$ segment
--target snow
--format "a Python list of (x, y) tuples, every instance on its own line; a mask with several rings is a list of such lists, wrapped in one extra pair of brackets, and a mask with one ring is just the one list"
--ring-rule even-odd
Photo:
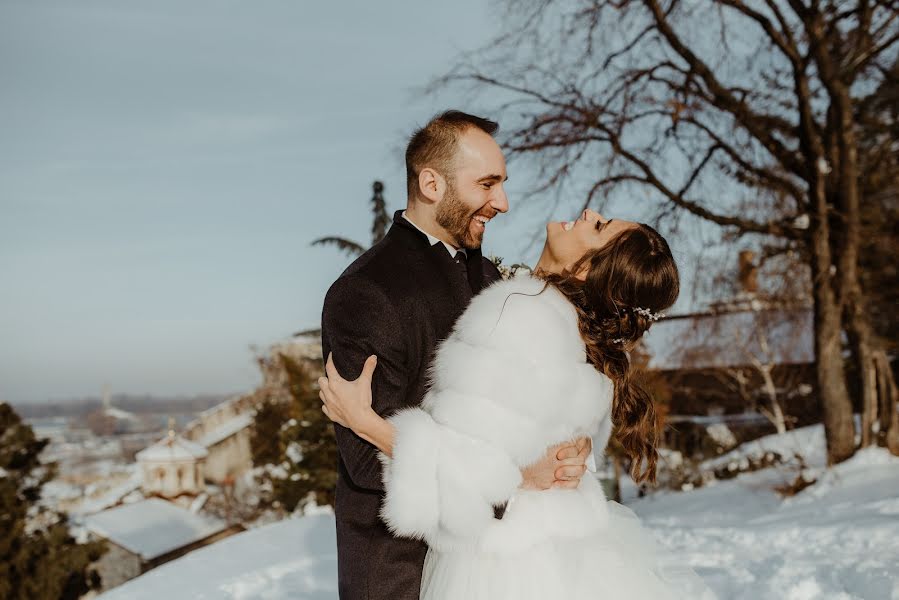
[(124, 498), (141, 487), (142, 478), (139, 472), (135, 469), (132, 473), (130, 478), (123, 482), (105, 491), (97, 497), (83, 496), (82, 502), (68, 511), (70, 515), (88, 515), (100, 512), (119, 503)]
[(823, 467), (826, 463), (826, 457), (823, 426), (819, 424), (789, 431), (782, 435), (772, 434), (743, 444), (737, 448), (722, 455), (706, 461), (702, 465), (704, 469), (711, 469), (751, 457), (757, 459), (770, 452), (780, 454), (784, 459), (791, 458), (797, 454), (803, 457), (806, 463), (813, 466)]
[(111, 406), (104, 409), (104, 413), (117, 419), (124, 420), (130, 420), (135, 421), (139, 420), (139, 417), (133, 413)]
[(331, 600), (337, 598), (337, 576), (334, 516), (327, 513), (284, 520), (239, 534), (193, 552), (177, 560), (163, 565), (100, 596), (101, 600), (204, 600), (221, 599), (244, 600)]
[[(799, 471), (793, 463), (741, 475), (686, 492), (663, 491), (635, 500), (632, 487), (628, 502), (664, 547), (686, 559), (717, 593), (721, 600), (899, 600), (899, 459), (878, 448), (867, 449), (829, 470), (825, 468), (823, 431), (817, 426), (756, 440), (708, 462), (735, 461), (772, 450), (790, 458), (794, 451), (804, 454), (807, 473), (818, 482), (792, 497), (782, 498), (773, 488), (794, 481)], [(333, 515), (318, 514), (277, 522), (233, 536), (160, 567), (102, 596), (103, 600), (210, 599), (320, 600), (336, 598), (336, 558)]]
[(169, 502), (156, 498), (150, 498), (145, 500), (110, 509), (84, 518), (84, 525), (93, 532), (110, 540), (145, 559), (149, 560), (181, 547), (206, 538), (227, 528), (223, 521), (211, 517), (194, 514)]
[(296, 464), (300, 464), (303, 458), (303, 454), (302, 450), (300, 446), (297, 442), (291, 442), (287, 447), (285, 451), (285, 455), (292, 461)]
[(205, 447), (199, 444), (189, 441), (178, 435), (169, 435), (137, 453), (136, 458), (139, 462), (152, 461), (166, 462), (171, 461), (194, 461), (206, 457), (208, 453)]
[(248, 413), (244, 413), (228, 421), (221, 426), (198, 439), (197, 443), (207, 448), (224, 440), (252, 424), (254, 416)]
[(822, 426), (813, 426), (779, 435), (766, 436), (705, 463), (709, 466), (717, 466), (776, 451), (787, 459), (797, 452), (804, 456), (806, 477), (817, 478), (817, 483), (792, 497), (781, 498), (773, 488), (794, 482), (800, 471), (794, 463), (749, 473), (688, 492), (661, 492), (629, 503), (665, 548), (685, 557), (724, 600), (899, 600), (899, 458), (878, 447), (861, 450), (851, 459), (827, 470)]

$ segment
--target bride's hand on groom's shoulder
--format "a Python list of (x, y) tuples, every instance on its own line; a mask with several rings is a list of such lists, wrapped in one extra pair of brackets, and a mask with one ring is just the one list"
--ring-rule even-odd
[(565, 442), (549, 447), (543, 457), (538, 461), (522, 469), (522, 489), (545, 490), (552, 488), (571, 489), (577, 488), (583, 475), (587, 471), (586, 462), (587, 458), (592, 450), (592, 441), (586, 436), (573, 442)]
[(327, 417), (336, 423), (358, 432), (364, 428), (366, 419), (375, 414), (372, 408), (372, 377), (377, 365), (377, 357), (373, 355), (366, 360), (361, 375), (355, 380), (350, 381), (343, 378), (336, 369), (330, 353), (325, 366), (326, 376), (318, 379), (320, 389), (319, 396), (323, 403), (322, 410)]

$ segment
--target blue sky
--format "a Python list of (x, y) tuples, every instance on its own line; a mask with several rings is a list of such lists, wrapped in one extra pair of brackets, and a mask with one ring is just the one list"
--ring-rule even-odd
[[(114, 392), (180, 394), (250, 390), (259, 380), (250, 346), (263, 347), (296, 331), (317, 326), (324, 292), (350, 260), (335, 250), (309, 247), (311, 239), (330, 233), (368, 242), (371, 181), (383, 179), (390, 210), (404, 207), (402, 150), (409, 133), (433, 114), (451, 106), (479, 112), (456, 93), (424, 96), (419, 89), (449, 68), (460, 52), (482, 46), (500, 30), (498, 11), (485, 0), (434, 2), (157, 1), (151, 2), (0, 0), (0, 299), (0, 401), (25, 402), (98, 394), (107, 382)], [(515, 212), (515, 169), (510, 164), (512, 211), (490, 225), (484, 249), (512, 261), (533, 262), (539, 252), (532, 235), (545, 215), (531, 209)]]
[(259, 381), (249, 345), (263, 346), (318, 323), (323, 293), (349, 260), (334, 250), (309, 247), (310, 239), (333, 232), (367, 242), (369, 222), (367, 207), (372, 179), (384, 179), (391, 210), (404, 206), (402, 148), (410, 130), (447, 106), (465, 106), (464, 97), (425, 97), (416, 90), (447, 68), (460, 51), (480, 46), (496, 32), (497, 20), (484, 0), (448, 3), (386, 2), (41, 2), (0, 1), (0, 243), (0, 399), (22, 402), (100, 393), (107, 381), (115, 392), (168, 394), (241, 391)]

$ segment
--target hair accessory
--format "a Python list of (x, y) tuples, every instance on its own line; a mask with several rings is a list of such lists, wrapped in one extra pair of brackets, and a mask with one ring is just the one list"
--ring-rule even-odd
[(635, 307), (633, 310), (651, 321), (654, 322), (664, 317), (666, 315), (663, 313), (655, 313), (649, 309), (640, 307)]
[(614, 344), (621, 344), (625, 341), (624, 338), (616, 338), (610, 341)]

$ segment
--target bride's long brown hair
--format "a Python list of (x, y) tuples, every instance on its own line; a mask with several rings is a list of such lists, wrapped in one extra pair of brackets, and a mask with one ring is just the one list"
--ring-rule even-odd
[[(636, 482), (655, 481), (657, 457), (661, 426), (650, 396), (631, 380), (631, 368), (628, 352), (651, 326), (653, 319), (638, 307), (657, 314), (674, 303), (679, 293), (679, 277), (678, 270), (666, 240), (649, 225), (641, 224), (621, 233), (600, 249), (588, 252), (570, 269), (560, 274), (537, 270), (534, 274), (556, 288), (568, 298), (577, 310), (580, 333), (584, 341), (589, 362), (613, 381), (615, 388), (612, 410), (613, 435), (631, 461), (631, 475)], [(585, 281), (573, 275), (586, 270)]]

